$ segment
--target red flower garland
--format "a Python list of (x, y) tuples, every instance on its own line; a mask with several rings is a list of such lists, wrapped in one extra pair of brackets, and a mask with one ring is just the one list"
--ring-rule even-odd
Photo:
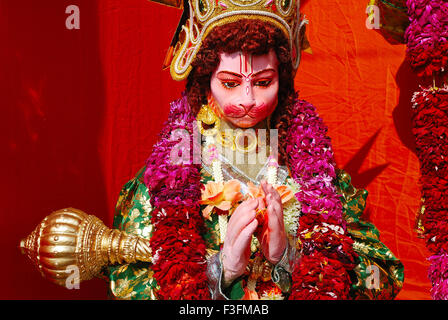
[(448, 134), (448, 87), (443, 88), (428, 88), (414, 94), (413, 99), (413, 112), (412, 116), (413, 126), (412, 132), (415, 136), (417, 154), (420, 161), (421, 172), (422, 196), (424, 200), (425, 210), (422, 220), (428, 249), (434, 254), (430, 259), (432, 263), (429, 272), (429, 276), (433, 285), (432, 293), (433, 299), (448, 299), (448, 274), (441, 272), (448, 262), (448, 210)]
[(177, 300), (184, 299), (190, 300), (205, 299), (209, 299), (207, 283), (207, 278), (204, 272), (204, 266), (205, 264), (204, 255), (206, 247), (204, 241), (200, 235), (205, 231), (200, 228), (203, 224), (203, 219), (199, 212), (192, 213), (188, 208), (180, 207), (169, 207), (161, 210), (157, 209), (154, 210), (152, 219), (155, 229), (151, 238), (151, 246), (157, 249), (153, 266), (154, 276), (160, 286), (164, 290), (159, 290), (158, 295), (159, 299), (173, 299)]
[(172, 299), (176, 300), (185, 299), (210, 299), (210, 294), (207, 283), (206, 269), (207, 265), (205, 256), (206, 250), (205, 240), (201, 236), (205, 230), (204, 221), (201, 214), (199, 203), (202, 185), (200, 181), (200, 165), (192, 164), (192, 149), (182, 159), (182, 163), (172, 163), (172, 149), (179, 141), (171, 136), (175, 129), (187, 130), (190, 134), (190, 146), (196, 143), (193, 139), (193, 129), (194, 117), (189, 109), (186, 96), (172, 103), (169, 116), (160, 134), (160, 141), (154, 145), (152, 153), (146, 162), (145, 183), (149, 189), (151, 205), (153, 206), (152, 223), (154, 227), (150, 242), (154, 255), (153, 265), (154, 277), (161, 288), (158, 292), (158, 299)]
[(301, 266), (293, 275), (292, 282), (301, 284), (293, 291), (292, 299), (309, 300), (324, 300), (347, 299), (349, 298), (349, 288), (351, 287), (346, 285), (351, 282), (345, 268), (341, 262), (337, 260), (327, 258), (323, 252), (316, 251), (309, 255), (304, 256), (301, 260)]
[(434, 73), (447, 71), (448, 65), (448, 3), (444, 0), (406, 0), (410, 23), (405, 32), (405, 39), (407, 44), (406, 57), (413, 68), (419, 76), (432, 76)]
[(343, 228), (337, 228), (338, 224), (333, 218), (324, 219), (322, 215), (315, 214), (311, 214), (300, 217), (299, 240), (302, 245), (302, 257), (300, 263), (297, 264), (292, 275), (293, 285), (293, 289), (290, 299), (321, 299), (325, 300), (342, 299), (349, 299), (350, 288), (351, 280), (348, 272), (355, 267), (357, 262), (357, 255), (353, 249), (353, 240), (344, 234)]

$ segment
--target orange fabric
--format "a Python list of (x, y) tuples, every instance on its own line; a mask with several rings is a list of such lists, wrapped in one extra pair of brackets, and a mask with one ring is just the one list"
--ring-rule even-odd
[(415, 216), (420, 206), (419, 175), (419, 164), (413, 143), (410, 120), (411, 97), (419, 82), (404, 60), (406, 45), (391, 45), (375, 30), (370, 30), (365, 26), (367, 1), (344, 0), (309, 1), (303, 4), (302, 10), (310, 21), (307, 30), (308, 37), (313, 53), (303, 53), (295, 84), (302, 98), (313, 103), (329, 128), (329, 135), (332, 139), (337, 164), (348, 171), (355, 186), (367, 189), (369, 193), (367, 211), (365, 217), (374, 223), (380, 231), (382, 240), (405, 265), (405, 283), (397, 299), (429, 299), (430, 282), (427, 278), (428, 255), (423, 239), (419, 239), (414, 230)]

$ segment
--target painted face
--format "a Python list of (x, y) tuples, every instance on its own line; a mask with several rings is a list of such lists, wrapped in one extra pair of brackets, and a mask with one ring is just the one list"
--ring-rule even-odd
[(237, 127), (245, 128), (249, 128), (254, 126), (272, 113), (277, 106), (278, 98), (279, 81), (278, 72), (278, 61), (275, 53), (272, 49), (268, 54), (252, 56), (252, 55), (239, 52), (231, 54), (221, 53), (220, 58), (220, 64), (212, 75), (210, 87), (215, 106), (220, 116)]

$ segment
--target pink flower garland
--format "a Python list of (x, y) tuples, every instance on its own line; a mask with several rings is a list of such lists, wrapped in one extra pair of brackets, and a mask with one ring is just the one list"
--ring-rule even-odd
[(288, 139), (287, 153), (290, 155), (290, 169), (293, 177), (301, 186), (302, 192), (296, 195), (299, 202), (302, 202), (302, 209), (303, 213), (322, 214), (325, 219), (332, 217), (345, 228), (345, 222), (342, 216), (342, 205), (333, 182), (336, 178), (335, 166), (330, 138), (326, 135), (327, 129), (322, 120), (317, 114), (314, 107), (309, 103), (303, 100), (299, 100), (291, 116), (292, 122)]
[[(326, 134), (327, 129), (311, 104), (304, 101), (297, 101), (292, 116), (293, 121), (288, 137), (290, 160), (290, 169), (295, 180), (301, 185), (302, 191), (296, 194), (297, 199), (302, 202), (303, 215), (300, 219), (299, 231), (304, 253), (302, 262), (297, 261), (293, 274), (293, 285), (290, 299), (348, 299), (351, 282), (348, 272), (354, 268), (357, 256), (352, 247), (352, 240), (346, 235), (341, 203), (334, 184), (336, 178), (335, 167), (330, 141)], [(153, 267), (155, 279), (160, 287), (159, 299), (209, 299), (206, 276), (205, 243), (201, 236), (204, 231), (204, 224), (199, 209), (200, 191), (202, 186), (200, 182), (200, 165), (187, 164), (179, 165), (170, 163), (170, 157), (173, 146), (179, 141), (172, 141), (170, 135), (174, 129), (186, 129), (192, 134), (194, 119), (185, 96), (172, 104), (170, 115), (160, 135), (160, 141), (154, 145), (152, 155), (148, 158), (145, 176), (145, 183), (148, 187), (152, 204), (154, 208), (152, 220), (154, 230), (151, 239), (151, 246), (156, 258)], [(311, 238), (305, 234), (308, 228), (311, 232)]]
[(434, 255), (429, 258), (431, 264), (428, 271), (429, 277), (432, 283), (433, 283), (433, 287), (431, 292), (433, 299), (438, 300), (448, 300), (448, 254), (440, 254), (438, 255)]
[(288, 143), (287, 152), (290, 156), (289, 161), (289, 166), (292, 176), (301, 187), (301, 192), (296, 194), (297, 200), (301, 202), (303, 215), (299, 221), (299, 239), (303, 246), (301, 262), (296, 264), (292, 274), (293, 284), (290, 299), (349, 299), (351, 281), (348, 273), (356, 266), (357, 256), (352, 247), (353, 240), (344, 233), (346, 228), (342, 213), (342, 205), (334, 183), (336, 179), (335, 165), (330, 138), (326, 135), (327, 129), (322, 120), (318, 115), (313, 105), (300, 99), (296, 104), (291, 115), (292, 122), (287, 139)]

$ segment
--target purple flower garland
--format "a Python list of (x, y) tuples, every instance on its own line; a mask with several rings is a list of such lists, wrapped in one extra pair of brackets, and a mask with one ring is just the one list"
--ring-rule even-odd
[(293, 177), (300, 186), (303, 191), (295, 195), (302, 206), (302, 212), (306, 214), (322, 214), (325, 219), (332, 217), (345, 229), (345, 221), (342, 216), (342, 205), (334, 184), (336, 178), (335, 163), (330, 138), (326, 135), (327, 129), (322, 120), (317, 114), (313, 105), (300, 99), (293, 111), (291, 128), (289, 133), (288, 140), (287, 152), (290, 156), (290, 169)]
[(299, 100), (295, 105), (291, 115), (291, 125), (286, 138), (288, 143), (286, 150), (289, 156), (289, 167), (292, 176), (301, 187), (301, 191), (294, 195), (301, 204), (303, 215), (300, 219), (298, 236), (303, 248), (301, 262), (295, 264), (292, 275), (293, 283), (290, 299), (349, 299), (351, 280), (348, 273), (356, 266), (357, 256), (353, 249), (353, 241), (346, 233), (346, 224), (343, 215), (342, 204), (334, 183), (337, 179), (333, 152), (330, 139), (327, 135), (327, 128), (317, 113), (313, 105), (303, 100)]
[(433, 287), (431, 292), (433, 299), (438, 300), (448, 300), (448, 254), (443, 254), (432, 255), (429, 259), (431, 264), (428, 270), (429, 277), (432, 283), (433, 283)]

